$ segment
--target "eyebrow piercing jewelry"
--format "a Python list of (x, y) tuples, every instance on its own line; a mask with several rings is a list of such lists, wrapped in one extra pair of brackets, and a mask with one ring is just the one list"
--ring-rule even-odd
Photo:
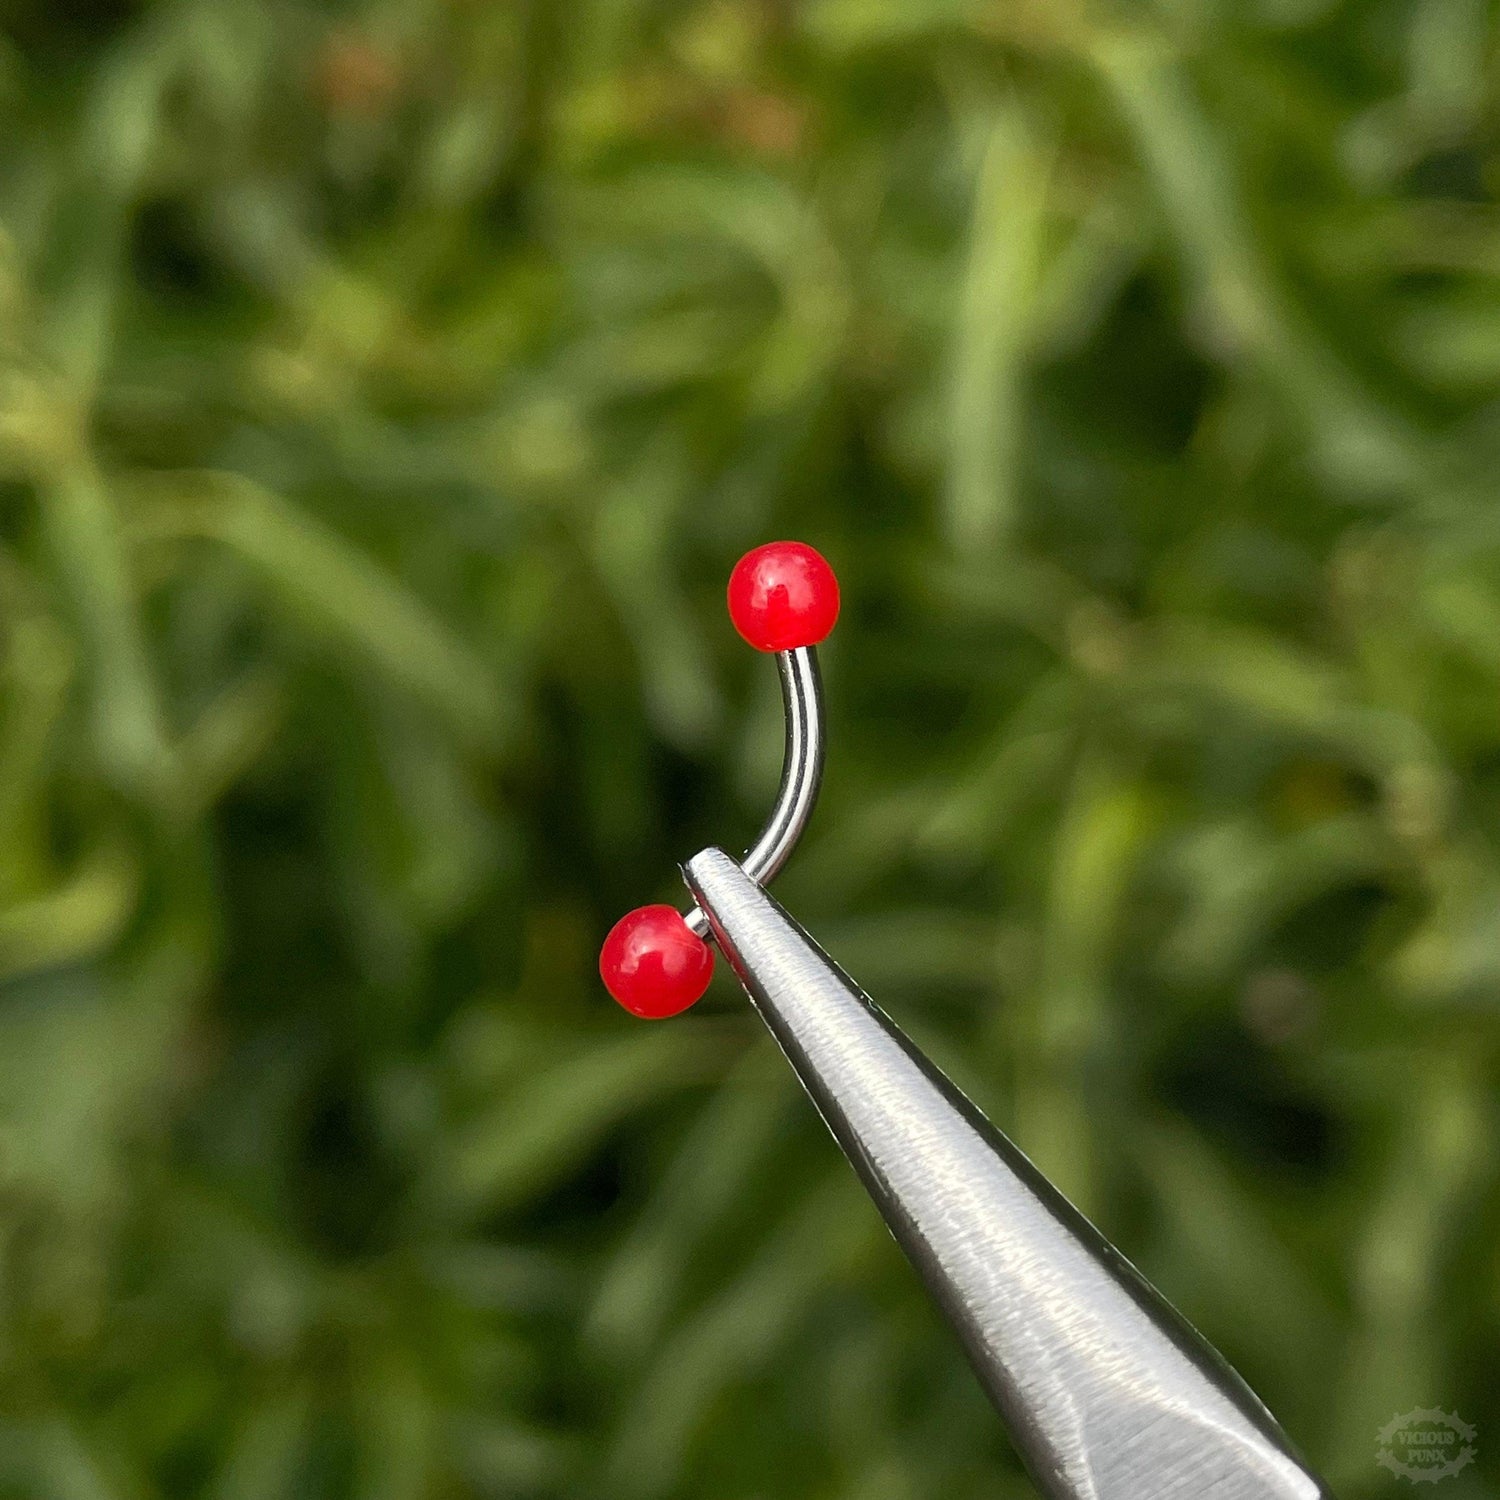
[(714, 966), (704, 931), (723, 955), (959, 1340), (1039, 1491), (1048, 1500), (1333, 1500), (1266, 1409), (1216, 1352), (901, 1032), (762, 887), (791, 851), (816, 794), (824, 743), (814, 647), (831, 629), (838, 610), (837, 584), (821, 557), (796, 543), (777, 543), (748, 554), (730, 581), (730, 607), (736, 626), (753, 646), (778, 653), (789, 725), (781, 794), (764, 833), (742, 862), (712, 847), (689, 859), (682, 872), (696, 904), (686, 918), (668, 906), (643, 908), (619, 922), (605, 943), (600, 968), (613, 995), (638, 1015), (661, 1016), (683, 1010), (704, 991)]
[[(762, 832), (740, 862), (747, 877), (763, 886), (782, 868), (808, 823), (821, 783), (825, 753), (823, 695), (815, 647), (832, 631), (841, 606), (837, 581), (831, 567), (815, 549), (798, 541), (766, 543), (743, 556), (732, 572), (727, 591), (729, 613), (736, 630), (755, 650), (776, 655), (785, 713), (786, 733), (780, 789)], [(659, 1019), (678, 1014), (701, 998), (711, 980), (714, 964), (708, 919), (696, 904), (684, 916), (668, 905), (649, 905), (628, 913), (612, 928), (601, 950), (600, 971), (607, 989), (621, 1005), (640, 1018)]]

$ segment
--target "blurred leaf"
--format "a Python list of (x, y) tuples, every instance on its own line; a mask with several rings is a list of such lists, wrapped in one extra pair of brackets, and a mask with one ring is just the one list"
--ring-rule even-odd
[(366, 558), (276, 496), (237, 476), (207, 475), (175, 486), (186, 503), (153, 516), (154, 534), (202, 537), (224, 544), (262, 576), (283, 604), (337, 645), (353, 650), (409, 693), (430, 704), (467, 733), (490, 735), (503, 719), (496, 684), (485, 666), (411, 595)]
[(1048, 151), (1033, 142), (1034, 130), (1014, 102), (996, 104), (986, 122), (961, 303), (957, 318), (951, 415), (953, 463), (947, 502), (948, 535), (959, 550), (992, 546), (1013, 531), (1019, 504), (1020, 448), (1025, 411), (1024, 384), (1029, 345), (1035, 333), (1047, 196)]
[(605, 1133), (646, 1103), (701, 1079), (703, 1066), (711, 1054), (705, 1038), (682, 1032), (661, 1034), (647, 1032), (593, 1045), (545, 1066), (455, 1131), (434, 1168), (428, 1191), (441, 1213), (469, 1216), (510, 1206), (545, 1183), (557, 1181), (583, 1162)]

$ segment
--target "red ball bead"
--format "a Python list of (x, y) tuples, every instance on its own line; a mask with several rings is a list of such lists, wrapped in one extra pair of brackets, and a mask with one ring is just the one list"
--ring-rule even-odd
[(785, 541), (765, 544), (750, 551), (735, 566), (728, 584), (728, 607), (735, 628), (750, 645), (763, 652), (777, 652), (818, 644), (831, 632), (838, 617), (840, 601), (837, 580), (829, 564), (814, 548), (798, 542)]
[(609, 993), (630, 1013), (649, 1020), (678, 1015), (702, 997), (712, 977), (714, 961), (712, 949), (689, 929), (682, 915), (670, 905), (650, 905), (633, 910), (618, 921), (605, 939), (600, 956), (600, 974)]

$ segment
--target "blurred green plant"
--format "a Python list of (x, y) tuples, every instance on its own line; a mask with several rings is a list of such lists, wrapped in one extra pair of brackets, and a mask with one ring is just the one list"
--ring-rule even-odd
[(776, 780), (780, 727), (773, 675), (732, 639), (720, 590), (734, 557), (768, 536), (803, 535), (836, 560), (847, 612), (827, 655), (834, 757), (825, 802), (783, 894), (920, 1039), (1230, 1355), (1349, 1498), (1389, 1493), (1374, 1434), (1397, 1411), (1438, 1404), (1480, 1425), (1480, 1461), (1444, 1493), (1492, 1496), (1500, 1379), (1496, 1065), (1500, 1041), (1500, 234), (1496, 8), (1481, 1), (1195, 0), (1106, 8), (1069, 0), (379, 0), (336, 6), (273, 0), (11, 0), (0, 71), (0, 1495), (67, 1500), (490, 1497), (961, 1500), (1030, 1493), (970, 1378), (768, 1043), (726, 983), (691, 1020), (644, 1028), (610, 1006), (592, 974), (596, 941), (619, 910), (673, 892), (673, 860), (750, 836)]

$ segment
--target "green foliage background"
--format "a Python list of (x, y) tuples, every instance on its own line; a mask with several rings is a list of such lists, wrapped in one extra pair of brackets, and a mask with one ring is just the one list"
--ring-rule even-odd
[(723, 980), (691, 1019), (645, 1027), (610, 1005), (593, 974), (598, 938), (623, 909), (676, 891), (675, 860), (751, 837), (775, 787), (781, 733), (774, 675), (727, 627), (722, 581), (748, 545), (789, 533), (821, 546), (842, 574), (846, 614), (826, 653), (833, 753), (824, 805), (779, 891), (902, 1022), (1229, 1354), (1348, 1498), (1400, 1489), (1374, 1462), (1376, 1428), (1412, 1406), (1443, 1406), (1480, 1425), (1480, 1456), (1446, 1500), (1498, 1493), (1496, 1048), (1500, 1043), (1500, 122), (1495, 9), (1483, 0), (1178, 0), (1113, 8), (1070, 0), (398, 0), (330, 7), (284, 0), (9, 0), (0, 83), (0, 1495), (95, 1500), (532, 1496), (640, 1500), (988, 1500), (1031, 1493), (954, 1349), (744, 1003)]

